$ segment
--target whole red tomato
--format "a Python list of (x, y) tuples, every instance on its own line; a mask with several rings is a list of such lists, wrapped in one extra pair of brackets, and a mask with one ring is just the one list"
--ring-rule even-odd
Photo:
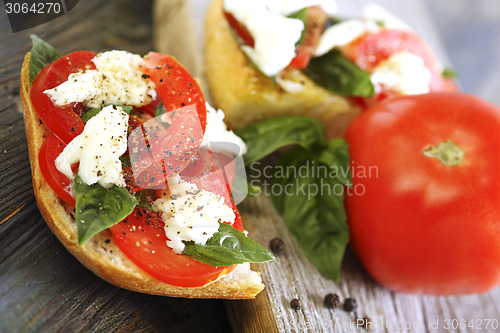
[(347, 196), (346, 203), (352, 246), (364, 267), (378, 282), (395, 291), (428, 294), (461, 294), (485, 292), (500, 283), (500, 108), (467, 94), (451, 93), (436, 93), (423, 95), (398, 97), (379, 104), (357, 117), (349, 127), (346, 136), (351, 156), (355, 194)]

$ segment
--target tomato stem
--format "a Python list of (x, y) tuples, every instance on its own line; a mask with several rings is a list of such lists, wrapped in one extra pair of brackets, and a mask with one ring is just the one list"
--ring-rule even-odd
[(429, 145), (424, 148), (422, 152), (425, 156), (438, 159), (441, 163), (447, 166), (456, 166), (461, 164), (465, 156), (465, 151), (457, 145), (450, 140), (445, 141), (441, 142), (437, 146)]

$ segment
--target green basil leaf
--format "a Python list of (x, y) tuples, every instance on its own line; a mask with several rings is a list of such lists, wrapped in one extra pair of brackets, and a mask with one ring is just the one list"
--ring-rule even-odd
[(154, 116), (155, 118), (161, 116), (166, 113), (166, 107), (162, 104), (164, 103), (159, 103), (159, 105), (155, 108), (154, 112)]
[(192, 242), (187, 242), (183, 254), (187, 255), (198, 261), (214, 266), (230, 266), (235, 264), (239, 264), (247, 262), (264, 262), (276, 259), (274, 255), (270, 253), (263, 247), (249, 238), (243, 233), (234, 228), (230, 225), (224, 223), (220, 223), (219, 231), (215, 233), (206, 243), (206, 245), (197, 245)]
[[(81, 118), (84, 123), (87, 123), (90, 119), (98, 114), (102, 109), (96, 108), (91, 108), (82, 115)], [(116, 105), (121, 107), (125, 113), (129, 114), (133, 109), (133, 108), (134, 107), (125, 105), (126, 106)]]
[(92, 108), (82, 114), (81, 118), (84, 123), (87, 123), (88, 121), (89, 120), (100, 112), (103, 109), (93, 108)]
[(328, 141), (326, 149), (323, 149), (316, 155), (319, 162), (329, 166), (332, 171), (330, 175), (331, 177), (333, 174), (338, 182), (344, 185), (348, 185), (352, 184), (352, 179), (350, 167), (350, 157), (348, 151), (348, 146), (346, 141), (342, 139), (336, 138)]
[(248, 183), (247, 186), (248, 186), (248, 190), (247, 195), (251, 197), (259, 195), (261, 192), (261, 188), (257, 185), (253, 185), (250, 183)]
[(128, 155), (125, 154), (120, 157), (121, 164), (122, 162), (122, 167), (131, 167), (132, 165), (131, 166), (131, 161)]
[(76, 203), (75, 210), (78, 234), (78, 243), (80, 245), (101, 231), (116, 224), (129, 215), (137, 204), (137, 199), (124, 188), (115, 186), (107, 189), (98, 184), (88, 185), (84, 183), (78, 175), (74, 179), (73, 187), (76, 197)]
[(55, 60), (61, 57), (60, 56), (59, 52), (49, 44), (41, 39), (35, 35), (30, 35), (31, 40), (33, 45), (31, 51), (29, 66), (29, 75), (30, 83), (32, 83), (34, 79), (43, 68)]
[(292, 18), (298, 19), (303, 22), (304, 26), (301, 36), (299, 40), (296, 44), (296, 48), (303, 44), (306, 38), (307, 32), (307, 7), (302, 9), (287, 16), (287, 17)]
[(289, 229), (297, 240), (304, 253), (319, 270), (327, 277), (338, 280), (342, 260), (349, 237), (343, 201), (344, 197), (344, 185), (351, 185), (350, 164), (347, 143), (341, 139), (331, 139), (325, 146), (309, 150), (296, 146), (285, 153), (279, 160), (274, 173), (273, 184), (278, 184), (282, 190), (277, 196), (272, 192), (274, 205), (283, 215)]
[(373, 96), (375, 91), (369, 75), (354, 63), (342, 55), (339, 51), (335, 49), (322, 56), (311, 59), (308, 67), (304, 70), (305, 74), (317, 83), (325, 88), (342, 95), (352, 96), (369, 97)]
[(283, 116), (275, 118), (261, 121), (250, 125), (236, 132), (236, 134), (244, 140), (248, 147), (248, 152), (243, 156), (247, 165), (253, 162), (257, 161), (270, 154), (278, 149), (289, 145), (296, 144), (308, 149), (316, 145), (322, 145), (324, 142), (324, 125), (317, 120), (309, 117), (299, 116)]
[[(289, 229), (297, 240), (304, 253), (325, 276), (335, 280), (339, 279), (341, 262), (349, 239), (349, 234), (343, 202), (345, 186), (351, 186), (350, 160), (347, 143), (342, 139), (324, 140), (322, 126), (313, 125), (316, 121), (310, 118), (311, 124), (304, 129), (299, 126), (307, 123), (297, 116), (287, 116), (288, 120), (278, 119), (263, 121), (247, 127), (237, 133), (245, 140), (249, 147), (249, 154), (245, 156), (247, 164), (260, 159), (273, 152), (278, 148), (292, 144), (296, 144), (280, 157), (274, 169), (271, 187), (282, 189), (277, 192), (271, 191), (272, 199), (277, 210), (282, 213)], [(303, 130), (304, 137), (300, 135)]]
[(339, 183), (326, 174), (316, 175), (317, 171), (311, 169), (317, 167), (304, 161), (297, 166), (309, 168), (309, 173), (306, 177), (294, 178), (289, 178), (287, 185), (293, 188), (283, 198), (284, 218), (290, 231), (297, 240), (304, 253), (315, 266), (328, 278), (338, 281), (340, 274), (340, 269), (346, 246), (349, 240), (349, 233), (343, 203), (344, 196), (339, 190)]
[(159, 212), (159, 210), (152, 204), (156, 198), (156, 196), (154, 190), (150, 189), (144, 189), (146, 190), (141, 190), (137, 192), (133, 195), (137, 201), (137, 206), (143, 208), (145, 208), (152, 211)]
[(283, 213), (284, 207), (284, 198), (287, 194), (290, 187), (288, 184), (290, 178), (295, 178), (299, 177), (297, 165), (298, 165), (300, 161), (306, 160), (310, 158), (310, 151), (298, 145), (293, 147), (282, 155), (279, 159), (277, 164), (274, 169), (273, 176), (271, 180), (271, 188), (276, 188), (281, 189), (277, 195), (271, 191), (272, 196), (271, 197), (274, 205), (278, 212)]
[(133, 107), (132, 106), (124, 105), (117, 105), (120, 106), (122, 108), (125, 113), (130, 114), (130, 113), (133, 109)]

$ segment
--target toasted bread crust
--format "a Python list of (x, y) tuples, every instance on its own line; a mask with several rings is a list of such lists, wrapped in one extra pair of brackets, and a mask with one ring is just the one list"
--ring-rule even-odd
[(300, 71), (295, 69), (286, 69), (282, 77), (288, 80), (303, 83), (302, 91), (292, 93), (285, 91), (273, 82), (271, 78), (266, 77), (256, 70), (242, 51), (239, 44), (233, 36), (222, 9), (222, 0), (214, 0), (207, 11), (205, 26), (205, 61), (207, 78), (211, 94), (215, 104), (225, 112), (225, 119), (229, 127), (236, 130), (257, 121), (283, 115), (297, 114), (314, 117), (325, 124), (327, 137), (343, 136), (347, 126), (354, 117), (362, 110), (342, 96), (333, 93), (317, 85)]
[(21, 73), (21, 89), (20, 93), (24, 110), (24, 116), (29, 152), (35, 197), (41, 213), (46, 222), (52, 231), (66, 248), (85, 266), (97, 275), (109, 282), (123, 288), (144, 293), (176, 297), (240, 299), (254, 298), (264, 287), (259, 274), (250, 270), (248, 264), (239, 266), (231, 273), (203, 287), (188, 288), (173, 286), (154, 279), (138, 267), (123, 254), (114, 242), (109, 230), (105, 230), (92, 238), (81, 246), (77, 246), (77, 232), (73, 208), (63, 202), (51, 188), (42, 176), (38, 159), (39, 150), (45, 138), (50, 132), (38, 116), (32, 105), (30, 98), (29, 63), (30, 56), (29, 52), (25, 58)]

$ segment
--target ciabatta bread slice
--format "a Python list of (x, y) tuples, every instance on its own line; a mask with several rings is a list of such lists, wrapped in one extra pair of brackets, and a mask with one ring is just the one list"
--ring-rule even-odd
[(32, 174), (34, 191), (37, 203), (44, 219), (52, 231), (66, 248), (84, 265), (98, 276), (111, 283), (123, 288), (144, 293), (168, 296), (192, 298), (209, 298), (242, 299), (254, 298), (264, 287), (259, 273), (252, 271), (249, 264), (238, 265), (233, 272), (203, 287), (189, 288), (173, 286), (154, 279), (138, 267), (124, 255), (114, 242), (110, 230), (105, 230), (92, 238), (79, 247), (77, 243), (77, 228), (74, 213), (74, 208), (68, 205), (55, 193), (44, 179), (40, 169), (38, 155), (41, 145), (50, 132), (38, 116), (30, 100), (29, 62), (30, 54), (28, 53), (25, 58), (21, 73), (21, 97), (24, 110), (24, 116)]
[(313, 117), (323, 122), (326, 126), (327, 137), (342, 136), (349, 122), (361, 111), (360, 107), (355, 105), (341, 95), (335, 94), (317, 85), (299, 70), (293, 69), (286, 69), (281, 79), (301, 84), (303, 88), (295, 92), (285, 91), (270, 78), (264, 76), (251, 64), (233, 35), (223, 13), (222, 4), (223, 0), (214, 0), (206, 13), (205, 30), (205, 62), (207, 79), (212, 97), (216, 106), (224, 110), (225, 114), (225, 120), (231, 129), (238, 129), (257, 121), (283, 115), (301, 115)]

